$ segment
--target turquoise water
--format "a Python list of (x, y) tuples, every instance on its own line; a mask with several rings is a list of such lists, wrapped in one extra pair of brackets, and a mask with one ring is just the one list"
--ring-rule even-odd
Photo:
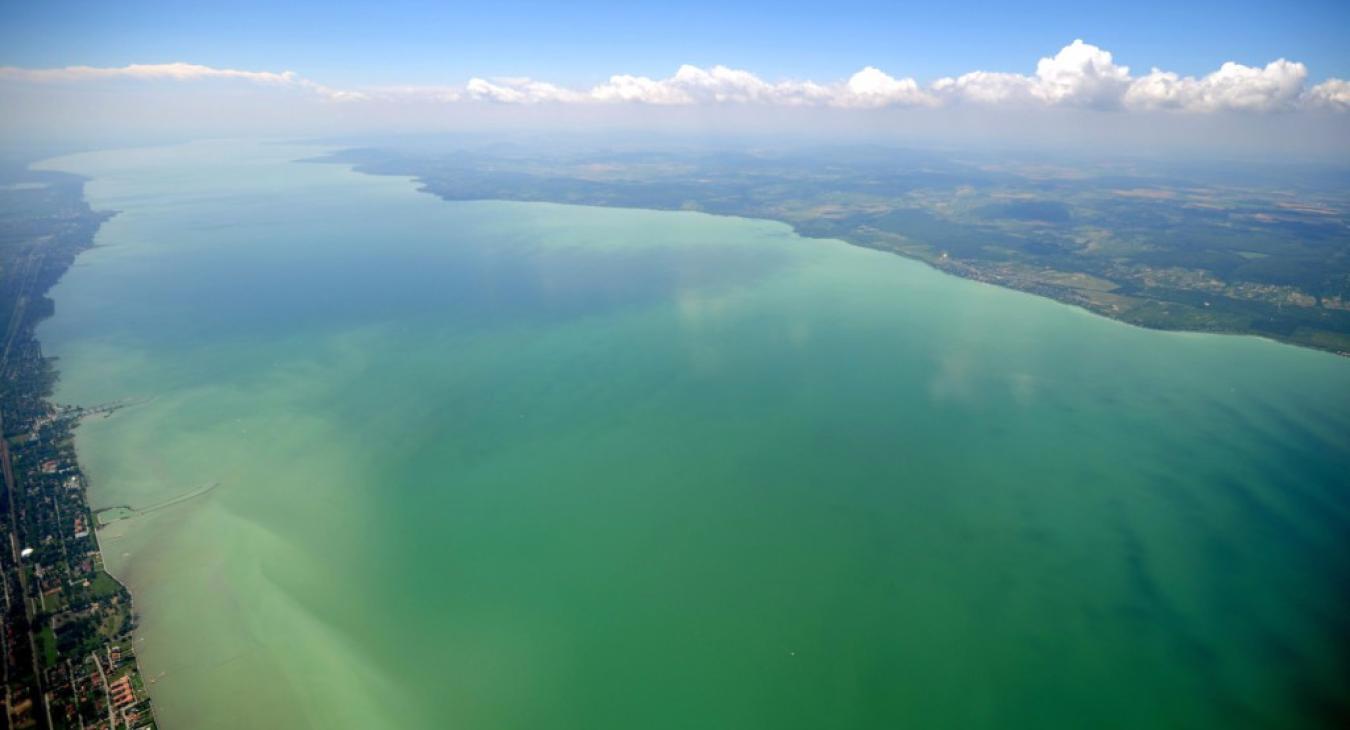
[(1334, 723), (1348, 708), (1346, 581), (1350, 571), (1350, 360), (1259, 340), (1138, 330), (1042, 299), (941, 275), (913, 262), (831, 241), (800, 239), (782, 224), (692, 214), (496, 202), (448, 203), (418, 192), (413, 180), (359, 175), (342, 166), (293, 162), (316, 149), (219, 142), (71, 156), (47, 164), (89, 176), (93, 206), (120, 211), (53, 292), (57, 313), (38, 333), (62, 371), (59, 401), (86, 404), (133, 398), (138, 404), (80, 427), (77, 443), (97, 507), (127, 505), (140, 513), (100, 531), (110, 568), (130, 584), (143, 620), (137, 643), (165, 727), (468, 728), (1292, 727)]

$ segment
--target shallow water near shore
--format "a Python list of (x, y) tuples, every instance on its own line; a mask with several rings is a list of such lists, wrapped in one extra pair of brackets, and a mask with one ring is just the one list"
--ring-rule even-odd
[(44, 164), (91, 177), (86, 192), (94, 208), (118, 211), (51, 294), (57, 313), (38, 330), (45, 351), (60, 357), (59, 403), (137, 403), (80, 427), (76, 441), (95, 507), (127, 506), (136, 512), (99, 530), (109, 567), (131, 586), (142, 621), (136, 644), (165, 728), (412, 728), (1314, 727), (1349, 713), (1350, 360), (1251, 338), (1144, 331), (1024, 294), (946, 276), (914, 262), (837, 242), (799, 238), (784, 224), (695, 214), (500, 202), (448, 203), (418, 191), (415, 181), (300, 161), (319, 149), (234, 141), (73, 155)]

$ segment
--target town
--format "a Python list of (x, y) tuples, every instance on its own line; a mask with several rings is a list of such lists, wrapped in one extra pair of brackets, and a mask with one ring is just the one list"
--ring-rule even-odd
[(97, 521), (86, 500), (87, 481), (77, 462), (71, 433), (81, 419), (114, 410), (116, 405), (91, 409), (55, 406), (49, 399), (57, 377), (51, 360), (43, 355), (33, 330), (53, 309), (45, 295), (82, 250), (90, 246), (94, 233), (108, 215), (90, 210), (82, 195), (83, 180), (74, 176), (30, 171), (17, 167), (0, 170), (0, 318), (6, 325), (0, 360), (0, 458), (3, 462), (4, 498), (0, 499), (4, 606), (3, 644), (6, 723), (9, 728), (80, 728), (89, 730), (156, 727), (144, 679), (138, 670), (132, 633), (137, 622), (127, 589), (105, 570), (96, 532)]

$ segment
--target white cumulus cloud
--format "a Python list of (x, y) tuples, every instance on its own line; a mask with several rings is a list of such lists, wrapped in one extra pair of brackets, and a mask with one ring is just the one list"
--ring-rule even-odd
[(718, 65), (707, 69), (687, 64), (680, 67), (673, 76), (663, 79), (624, 75), (611, 77), (609, 81), (591, 89), (587, 94), (592, 100), (606, 102), (637, 102), (662, 105), (712, 103), (769, 104), (792, 106), (826, 104), (831, 92), (827, 88), (809, 81), (767, 82), (751, 72)]
[(1208, 112), (1226, 110), (1269, 111), (1292, 107), (1301, 95), (1308, 74), (1304, 64), (1278, 59), (1261, 68), (1251, 67), (1232, 62), (1224, 63), (1220, 69), (1203, 77), (1181, 77), (1174, 73), (1154, 69), (1148, 74), (1133, 80), (1123, 100), (1131, 108), (1151, 109), (1166, 108)]
[(1130, 84), (1129, 67), (1115, 64), (1111, 53), (1081, 40), (1075, 40), (1052, 57), (1039, 59), (1034, 75), (998, 72), (974, 71), (955, 78), (943, 78), (933, 83), (933, 90), (951, 101), (996, 104), (1006, 103), (1059, 105), (1110, 108), (1119, 106), (1123, 94)]
[(1330, 79), (1313, 87), (1303, 94), (1301, 99), (1304, 104), (1314, 107), (1322, 107), (1340, 110), (1350, 109), (1350, 81), (1339, 79)]
[(874, 67), (868, 66), (851, 76), (839, 89), (832, 90), (830, 101), (833, 106), (850, 107), (879, 107), (896, 105), (909, 106), (935, 106), (938, 102), (937, 98), (931, 93), (920, 88), (917, 82), (912, 78), (897, 79)]
[(742, 105), (868, 109), (891, 107), (936, 107), (954, 105), (1083, 107), (1106, 110), (1145, 111), (1167, 110), (1192, 113), (1289, 111), (1294, 109), (1350, 111), (1350, 82), (1332, 78), (1308, 88), (1309, 71), (1303, 64), (1279, 58), (1260, 68), (1229, 62), (1203, 77), (1185, 76), (1155, 68), (1143, 76), (1135, 76), (1108, 51), (1076, 39), (1052, 56), (1040, 58), (1032, 73), (978, 70), (926, 84), (869, 65), (840, 82), (820, 83), (808, 80), (769, 81), (749, 71), (716, 65), (707, 68), (685, 64), (665, 79), (619, 73), (590, 88), (571, 88), (532, 78), (472, 78), (462, 86), (391, 86), (356, 91), (331, 88), (287, 71), (247, 71), (184, 63), (136, 64), (119, 67), (74, 66), (48, 69), (0, 67), (0, 82), (51, 83), (91, 83), (118, 78), (185, 82), (202, 79), (230, 79), (289, 89), (332, 101), (460, 103), (464, 101), (513, 105), (557, 104)]
[(118, 67), (71, 66), (47, 69), (28, 69), (9, 66), (0, 67), (0, 79), (37, 83), (64, 82), (80, 82), (119, 79), (134, 79), (188, 81), (206, 79), (229, 79), (269, 85), (289, 87), (309, 92), (322, 97), (338, 101), (362, 100), (366, 96), (359, 92), (334, 89), (303, 78), (292, 72), (251, 71), (220, 68), (181, 62), (160, 64), (134, 64)]
[(996, 72), (973, 71), (956, 78), (947, 77), (939, 79), (933, 83), (932, 90), (948, 101), (967, 101), (984, 104), (1019, 103), (1028, 103), (1035, 98), (1031, 91), (1033, 80), (1029, 77), (1017, 74)]
[(526, 78), (501, 78), (490, 81), (479, 78), (472, 78), (466, 86), (466, 95), (472, 99), (504, 103), (527, 104), (546, 102), (575, 102), (584, 100), (584, 95), (549, 83), (537, 81)]
[(648, 77), (629, 75), (614, 75), (607, 82), (593, 88), (589, 94), (594, 100), (604, 102), (632, 102), (659, 105), (679, 105), (695, 103), (694, 97), (668, 80), (655, 80)]
[(1036, 76), (1031, 88), (1032, 94), (1047, 103), (1110, 107), (1116, 105), (1130, 82), (1129, 67), (1114, 64), (1111, 53), (1080, 40), (1075, 40), (1053, 57), (1040, 59), (1037, 65)]

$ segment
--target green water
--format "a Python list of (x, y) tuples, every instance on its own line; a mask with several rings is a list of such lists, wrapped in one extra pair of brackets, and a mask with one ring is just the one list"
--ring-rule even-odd
[(143, 622), (137, 643), (165, 728), (997, 728), (1290, 727), (1333, 724), (1347, 712), (1350, 544), (1350, 360), (1247, 338), (1158, 333), (1129, 327), (1045, 300), (941, 275), (913, 262), (831, 241), (800, 239), (782, 224), (690, 214), (495, 202), (447, 203), (417, 191), (413, 181), (294, 161), (316, 150), (234, 142), (63, 157), (49, 165), (86, 174), (94, 207), (120, 210), (54, 291), (57, 313), (39, 332), (48, 352), (60, 356), (60, 402), (147, 401), (81, 427), (77, 441), (97, 505), (145, 509), (198, 490), (200, 495), (112, 523), (100, 532), (110, 567), (132, 587)]

